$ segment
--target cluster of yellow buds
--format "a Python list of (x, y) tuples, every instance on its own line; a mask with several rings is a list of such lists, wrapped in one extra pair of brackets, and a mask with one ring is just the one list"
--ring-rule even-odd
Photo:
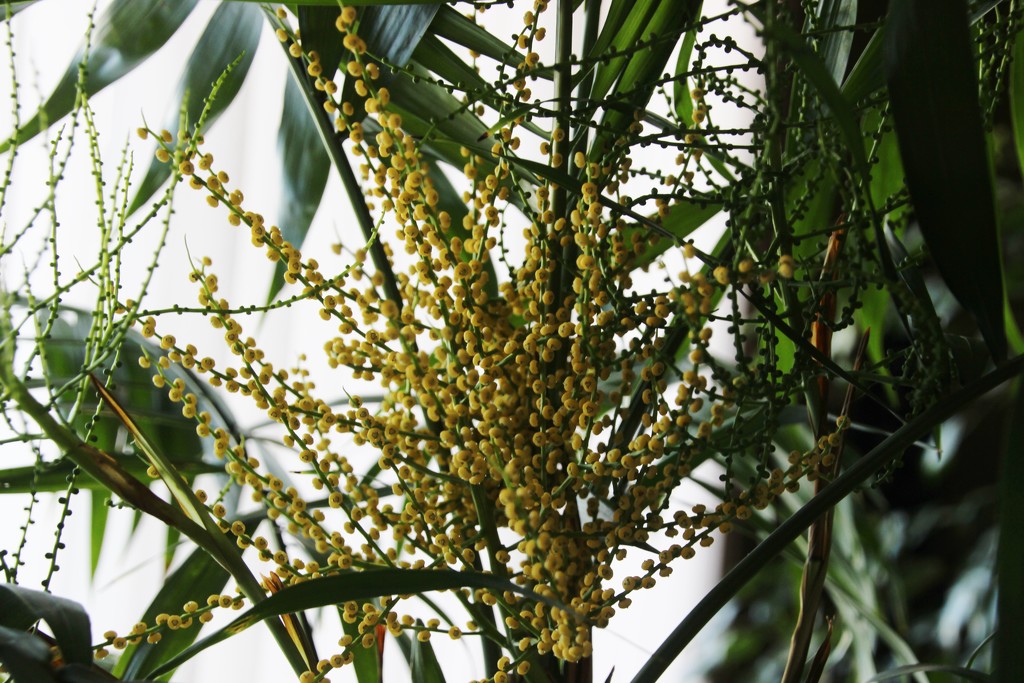
[[(266, 506), (267, 515), (309, 541), (316, 556), (304, 559), (248, 534), (242, 522), (230, 522), (220, 500), (208, 505), (241, 548), (252, 546), (284, 585), (346, 570), (380, 566), (491, 571), (559, 606), (508, 592), (477, 591), (464, 598), (498, 608), (517, 651), (500, 666), (499, 676), (528, 666), (528, 651), (576, 662), (592, 655), (591, 629), (605, 626), (636, 590), (651, 588), (684, 560), (812, 473), (819, 463), (802, 457), (787, 470), (776, 468), (710, 509), (702, 505), (679, 509), (671, 502), (672, 491), (721, 445), (715, 434), (737, 411), (737, 391), (747, 376), (734, 375), (711, 354), (712, 315), (729, 289), (795, 276), (792, 256), (771, 267), (748, 258), (679, 273), (668, 289), (646, 295), (632, 281), (657, 235), (625, 221), (606, 198), (631, 177), (631, 162), (603, 163), (578, 152), (571, 158), (582, 188), (558, 216), (553, 184), (539, 184), (530, 199), (522, 260), (500, 276), (495, 256), (508, 265), (511, 256), (496, 237), (519, 219), (509, 212), (521, 190), (507, 158), (519, 147), (519, 122), (512, 120), (494, 134), (493, 159), (463, 147), (466, 213), (459, 223), (442, 207), (436, 171), (404, 123), (357, 33), (357, 13), (346, 7), (336, 21), (352, 58), (345, 67), (363, 104), (334, 100), (338, 87), (291, 32), (278, 31), (294, 56), (303, 58), (360, 167), (369, 198), (383, 214), (373, 240), (382, 242), (388, 263), (371, 270), (365, 249), (334, 272), (284, 239), (282, 231), (245, 206), (245, 198), (196, 139), (175, 154), (166, 135), (158, 157), (178, 161), (178, 172), (215, 207), (226, 207), (230, 224), (248, 229), (249, 242), (285, 266), (285, 280), (338, 332), (322, 349), (330, 365), (381, 385), (385, 397), (375, 404), (354, 395), (343, 409), (324, 401), (304, 372), (280, 369), (243, 330), (238, 311), (220, 297), (209, 259), (190, 274), (210, 322), (220, 329), (238, 364), (223, 368), (144, 321), (143, 332), (162, 339), (158, 371), (176, 362), (207, 376), (212, 384), (248, 396), (281, 430), (281, 438), (326, 504), (313, 507), (295, 486), (288, 486), (201, 414), (184, 386), (154, 378), (214, 442), (232, 478)], [(452, 638), (480, 631), (475, 623), (443, 629), (400, 613), (399, 598), (344, 605), (344, 620), (357, 625), (361, 638), (340, 641), (344, 651), (310, 674), (310, 681), (351, 660), (352, 647), (373, 645), (380, 624), (393, 634), (412, 629), (421, 640), (442, 629)], [(638, 547), (654, 552), (637, 574), (616, 578), (617, 566)], [(704, 89), (693, 89), (695, 125), (708, 117)], [(557, 126), (540, 150), (555, 167), (554, 148), (566, 133)], [(528, 45), (544, 36), (534, 26), (519, 41)], [(681, 251), (688, 261), (702, 256), (688, 242)], [(522, 72), (537, 67), (535, 52), (528, 53)], [(404, 271), (396, 266), (398, 250), (406, 254)]]

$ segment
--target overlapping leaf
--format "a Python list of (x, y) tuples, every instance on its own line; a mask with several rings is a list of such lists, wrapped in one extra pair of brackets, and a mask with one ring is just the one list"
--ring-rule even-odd
[[(202, 640), (151, 673), (154, 677), (171, 670), (201, 651), (236, 634), (261, 621), (270, 617), (339, 604), (353, 600), (366, 600), (384, 595), (411, 594), (466, 587), (484, 588), (522, 593), (526, 590), (490, 574), (441, 570), (383, 569), (368, 571), (357, 571), (337, 574), (292, 585), (276, 593), (248, 611), (214, 634)], [(546, 603), (557, 604), (531, 593), (533, 597)]]
[(414, 638), (411, 642), (410, 665), (412, 679), (418, 683), (445, 683), (445, 677), (435, 653), (429, 641), (424, 642)]
[[(98, 19), (88, 55), (88, 69), (84, 88), (87, 95), (93, 95), (125, 75), (162, 47), (177, 30), (195, 7), (197, 0), (180, 0), (172, 3), (161, 0), (115, 0)], [(58, 84), (39, 111), (17, 131), (18, 143), (25, 142), (72, 111), (75, 105), (79, 75), (79, 65), (87, 54), (83, 45), (69, 65)], [(0, 145), (0, 154), (8, 148), (9, 141)]]
[(940, 274), (955, 297), (973, 315), (996, 363), (1006, 358), (1007, 345), (1003, 313), (1004, 299), (998, 230), (996, 223), (993, 188), (980, 106), (974, 56), (969, 35), (967, 6), (964, 0), (909, 0), (892, 5), (886, 25), (884, 52), (886, 77), (905, 175), (920, 228)]
[[(207, 113), (207, 124), (211, 123), (223, 113), (238, 93), (250, 67), (260, 38), (262, 18), (258, 7), (244, 3), (223, 3), (218, 6), (198, 41), (187, 63), (178, 87), (176, 102), (184, 101), (187, 126), (195, 125), (204, 107), (212, 85), (224, 72), (229, 65), (235, 65), (224, 80)], [(133, 212), (143, 205), (170, 176), (171, 170), (168, 164), (153, 160), (137, 189), (129, 210)], [(173, 132), (178, 130), (180, 118), (179, 108), (175, 107), (166, 120), (165, 128)]]
[[(152, 624), (160, 613), (177, 613), (186, 602), (222, 592), (230, 576), (210, 554), (200, 549), (190, 554), (175, 571), (166, 577), (162, 587), (141, 617), (141, 621)], [(120, 677), (133, 677), (154, 669), (175, 654), (192, 644), (198, 636), (199, 628), (165, 630), (158, 645), (144, 640), (137, 644), (129, 644), (115, 666), (114, 673)], [(247, 533), (252, 533), (257, 525), (251, 519), (246, 525)]]
[(60, 646), (65, 662), (89, 664), (92, 660), (90, 619), (80, 604), (54, 595), (9, 584), (0, 584), (0, 625), (17, 630), (25, 630), (41, 619), (46, 622)]
[[(330, 157), (325, 148), (325, 137), (335, 135), (333, 129), (323, 130), (313, 109), (322, 105), (315, 98), (310, 79), (298, 70), (293, 70), (292, 78), (286, 83), (283, 108), (278, 136), (278, 149), (283, 168), (282, 211), (279, 221), (284, 238), (299, 248), (303, 244), (323, 195), (330, 169)], [(436, 5), (367, 7), (359, 15), (359, 35), (366, 43), (370, 53), (393, 64), (404, 66), (429, 27), (438, 9)], [(304, 50), (316, 52), (328, 78), (333, 77), (339, 63), (348, 61), (341, 35), (334, 24), (339, 11), (334, 7), (297, 7)], [(284, 263), (277, 263), (268, 298), (272, 301), (283, 285)], [(346, 99), (357, 101), (352, 84), (349, 78), (345, 86)], [(364, 201), (363, 197), (349, 197), (354, 202)], [(307, 81), (302, 84), (295, 82), (299, 77)]]
[(820, 49), (822, 59), (837, 85), (842, 83), (846, 71), (854, 37), (854, 32), (846, 28), (856, 24), (858, 0), (824, 0), (818, 4), (818, 19), (822, 30), (826, 31), (825, 37), (821, 40)]

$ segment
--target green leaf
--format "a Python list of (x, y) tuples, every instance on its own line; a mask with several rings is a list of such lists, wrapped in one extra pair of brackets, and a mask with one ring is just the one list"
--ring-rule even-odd
[[(882, 88), (885, 84), (885, 76), (883, 62), (883, 40), (885, 32), (884, 28), (876, 31), (869, 40), (843, 85), (843, 94), (852, 102), (856, 102)], [(992, 9), (1006, 0), (987, 0), (977, 4), (970, 16), (970, 22), (972, 26)]]
[[(671, 7), (671, 3), (659, 3), (654, 0), (616, 0), (610, 9), (609, 14), (593, 51), (589, 57), (594, 58), (623, 52), (633, 49), (642, 37), (646, 37), (648, 33), (644, 31), (660, 7), (665, 6), (675, 14), (683, 14)], [(617, 81), (624, 78), (623, 73), (631, 57), (620, 55), (605, 59), (599, 63), (589, 97), (594, 101), (603, 99)]]
[(430, 26), (441, 5), (437, 4), (406, 4), (382, 7), (367, 7), (359, 16), (358, 35), (366, 42), (369, 53), (399, 67), (407, 65), (420, 41)]
[(103, 540), (109, 514), (108, 497), (104, 491), (90, 491), (90, 577), (94, 578), (103, 547)]
[[(78, 664), (72, 664), (59, 669), (58, 674), (60, 683), (110, 683), (111, 679), (110, 674), (103, 669), (96, 665), (88, 667)], [(154, 683), (148, 679), (122, 679), (121, 683)]]
[[(97, 21), (88, 55), (88, 70), (85, 85), (86, 94), (91, 96), (127, 74), (164, 45), (177, 30), (195, 7), (197, 0), (180, 0), (172, 3), (161, 0), (114, 0)], [(76, 54), (58, 84), (38, 112), (16, 132), (19, 145), (28, 140), (72, 111), (76, 103), (80, 63), (86, 55), (84, 45)], [(10, 141), (5, 141), (0, 147), (0, 154), (9, 149)], [(15, 3), (15, 10), (23, 9), (28, 3)]]
[[(13, 16), (39, 1), (37, 0), (13, 0), (8, 3), (10, 10), (10, 16)], [(5, 10), (4, 16), (6, 16), (6, 12)]]
[[(410, 656), (411, 680), (417, 683), (445, 683), (443, 672), (433, 649), (429, 642), (423, 642), (414, 637), (410, 642), (411, 648)], [(418, 625), (422, 627), (422, 622), (417, 620)]]
[[(262, 18), (258, 7), (244, 3), (221, 3), (217, 8), (199, 39), (186, 66), (178, 87), (176, 101), (187, 100), (185, 105), (187, 125), (194, 126), (205, 106), (204, 98), (210, 93), (211, 85), (224, 73), (226, 67), (239, 60), (227, 77), (210, 107), (206, 121), (207, 125), (216, 120), (235, 98), (251, 65), (260, 38)], [(129, 210), (133, 212), (140, 208), (171, 175), (170, 165), (153, 159), (144, 178), (137, 188)], [(173, 132), (179, 130), (180, 108), (176, 105), (166, 120), (165, 128)]]
[(173, 562), (176, 551), (181, 540), (181, 534), (179, 530), (173, 527), (167, 527), (164, 548), (164, 571), (168, 570)]
[(20, 629), (13, 629), (0, 625), (0, 660), (11, 675), (18, 681), (27, 681), (33, 683), (41, 683), (56, 682), (55, 671), (50, 665), (52, 654), (49, 647), (41, 638)]
[(1024, 657), (1019, 646), (1024, 640), (1024, 539), (1019, 532), (1024, 526), (1024, 498), (1020, 495), (1024, 482), (1024, 389), (1019, 381), (1015, 387), (1013, 411), (1001, 460), (999, 479), (999, 542), (997, 554), (998, 595), (997, 600), (998, 627), (995, 644), (995, 680), (1001, 683), (1024, 680)]
[[(156, 616), (162, 613), (179, 613), (183, 605), (190, 600), (203, 601), (207, 596), (221, 593), (230, 576), (209, 553), (202, 549), (197, 549), (187, 557), (177, 569), (164, 579), (162, 587), (147, 608), (140, 620), (150, 624), (155, 623)], [(142, 675), (154, 669), (193, 643), (198, 636), (200, 628), (194, 627), (189, 629), (165, 630), (159, 644), (152, 644), (143, 639), (139, 644), (129, 644), (113, 669), (114, 674), (121, 678)], [(258, 522), (250, 520), (246, 525), (247, 534), (254, 532)]]
[(475, 68), (464, 61), (441, 40), (434, 35), (428, 34), (423, 36), (412, 55), (412, 59), (447, 82), (468, 91), (471, 99), (482, 99), (494, 87), (479, 74)]
[[(850, 103), (851, 99), (842, 92), (820, 56), (809, 47), (804, 37), (782, 22), (773, 22), (770, 28), (765, 29), (766, 38), (777, 41), (778, 45), (787, 51), (801, 74), (822, 100), (849, 149), (852, 163), (854, 180), (859, 187), (861, 198), (870, 205), (872, 201), (870, 184), (871, 176), (857, 113)], [(882, 226), (877, 216), (872, 212), (873, 228), (882, 268), (887, 277), (895, 278), (895, 269), (882, 233)]]
[(319, 7), (301, 6), (297, 8), (298, 26), (301, 34), (302, 46), (305, 51), (316, 51), (324, 70), (322, 76), (326, 79), (334, 78), (342, 56), (346, 52), (343, 43), (344, 36), (337, 30), (335, 22), (339, 14), (339, 10), (336, 4), (334, 7)]
[(150, 674), (159, 675), (171, 670), (207, 648), (228, 638), (269, 617), (334, 605), (353, 600), (367, 600), (384, 595), (409, 594), (466, 587), (487, 588), (500, 591), (510, 590), (550, 604), (552, 601), (537, 595), (528, 590), (490, 574), (436, 570), (382, 569), (350, 572), (303, 582), (286, 588), (266, 599), (214, 634), (197, 643)]
[(881, 468), (901, 455), (920, 438), (930, 433), (936, 426), (987, 392), (1024, 371), (1024, 356), (1017, 356), (981, 378), (944, 398), (899, 428), (825, 487), (798, 511), (790, 516), (740, 561), (709, 591), (654, 652), (634, 678), (632, 683), (654, 683), (684, 648), (731, 599), (775, 557), (804, 532), (818, 517), (851, 493)]
[[(677, 200), (668, 210), (667, 215), (661, 220), (661, 224), (673, 237), (659, 235), (648, 241), (642, 254), (637, 257), (634, 266), (639, 268), (650, 264), (670, 248), (675, 246), (721, 211), (721, 205), (691, 200)], [(634, 233), (650, 234), (649, 227), (638, 225), (626, 226), (623, 236), (626, 244), (630, 244)]]
[(468, 111), (463, 103), (440, 87), (420, 78), (414, 80), (405, 74), (396, 74), (390, 78), (383, 72), (380, 82), (388, 87), (391, 94), (391, 108), (401, 114), (403, 121), (403, 128), (410, 127), (408, 132), (434, 144), (449, 142), (449, 149), (443, 153), (444, 158), (461, 167), (465, 162), (458, 153), (458, 145), (470, 146), (487, 158), (491, 158), (489, 147), (485, 148), (478, 142), (488, 129), (475, 115)]
[(40, 619), (45, 620), (61, 649), (65, 662), (91, 664), (92, 658), (90, 621), (88, 616), (80, 604), (45, 592), (33, 590), (10, 584), (0, 584), (0, 625), (20, 631), (27, 629)]
[[(65, 458), (54, 463), (45, 465), (39, 470), (34, 465), (0, 470), (0, 494), (20, 494), (34, 492), (49, 492), (62, 491), (67, 488), (67, 478), (77, 466)], [(138, 479), (147, 480), (147, 465), (134, 454), (113, 455), (119, 469)], [(211, 463), (178, 461), (176, 468), (191, 480), (202, 474), (223, 474), (224, 466)], [(90, 476), (77, 481), (76, 486), (96, 492), (104, 492), (108, 489)], [(174, 455), (182, 455), (176, 451)]]
[[(799, 260), (810, 258), (823, 249), (828, 237), (826, 231), (836, 222), (836, 196), (838, 192), (837, 184), (832, 174), (824, 171), (821, 161), (812, 157), (786, 185), (786, 207), (800, 206), (799, 202), (803, 200), (802, 212), (789, 218), (793, 241), (793, 255)], [(815, 187), (813, 194), (808, 197), (809, 187)]]
[[(284, 239), (301, 248), (322, 199), (330, 170), (330, 159), (323, 145), (315, 120), (307, 109), (305, 97), (293, 77), (286, 80), (283, 107), (278, 135), (278, 150), (282, 166), (282, 206), (279, 223)], [(285, 264), (277, 261), (267, 300), (272, 301), (284, 285)]]
[[(401, 5), (434, 4), (436, 0), (348, 0), (343, 4), (354, 6), (380, 6)], [(338, 8), (339, 4), (338, 0), (287, 0), (283, 3), (293, 9), (303, 5), (314, 6), (324, 6), (334, 8)], [(263, 4), (266, 0), (237, 0), (237, 1)]]
[(855, 169), (862, 183), (869, 183), (870, 174), (862, 136), (855, 111), (847, 98), (839, 88), (821, 57), (809, 47), (804, 38), (788, 26), (780, 22), (774, 22), (771, 27), (765, 29), (766, 38), (777, 41), (789, 54), (800, 71), (825, 104), (849, 147)]
[(430, 27), (430, 33), (479, 53), (513, 68), (517, 67), (524, 59), (523, 55), (453, 8), (447, 5), (442, 5), (435, 15)]
[(825, 65), (837, 85), (842, 83), (847, 67), (855, 33), (850, 27), (856, 24), (858, 0), (823, 0), (818, 7), (818, 20), (820, 29), (829, 31), (820, 42), (820, 52)]
[[(121, 402), (132, 406), (134, 418), (141, 428), (166, 447), (177, 466), (194, 473), (215, 472), (223, 467), (214, 458), (211, 444), (195, 433), (195, 421), (182, 416), (180, 405), (170, 400), (165, 392), (154, 390), (151, 379), (152, 371), (139, 366), (137, 360), (144, 355), (154, 359), (164, 353), (159, 346), (144, 338), (135, 330), (129, 328), (121, 344), (118, 365), (109, 361), (93, 371), (112, 379), (112, 392)], [(66, 416), (80, 433), (85, 433), (91, 423), (90, 437), (94, 446), (114, 455), (126, 469), (142, 475), (137, 457), (122, 458), (123, 445), (118, 436), (124, 431), (119, 421), (108, 412), (101, 412), (96, 420), (92, 420), (96, 405), (93, 395), (80, 395), (82, 368), (87, 366), (86, 346), (105, 334), (107, 339), (113, 332), (93, 329), (97, 326), (96, 318), (86, 312), (64, 307), (54, 323), (51, 334), (43, 341), (42, 348), (51, 383), (67, 388), (56, 396), (58, 406), (67, 411), (77, 402), (79, 409), (75, 416)], [(187, 392), (194, 393), (200, 399), (196, 409), (211, 412), (214, 426), (220, 426), (236, 436), (240, 433), (234, 418), (208, 384), (180, 366), (173, 366), (166, 372), (168, 381), (183, 380)], [(60, 478), (68, 473), (72, 463), (61, 461), (38, 472), (40, 490), (51, 490), (52, 486), (63, 488)], [(17, 468), (0, 473), (0, 491), (15, 492), (15, 488), (30, 483), (31, 468)], [(204, 454), (209, 456), (209, 462), (203, 463)]]
[[(481, 102), (504, 114), (487, 130), (493, 134), (514, 119), (521, 118), (537, 108), (536, 105), (528, 104), (510, 108), (508, 99), (499, 99), (495, 94), (494, 86), (482, 77), (474, 67), (464, 61), (442, 41), (434, 35), (428, 33), (422, 38), (412, 56), (412, 61), (424, 69), (435, 74), (444, 81), (466, 91), (465, 96), (472, 102)], [(521, 126), (545, 140), (551, 136), (530, 120), (523, 120)]]
[[(675, 112), (685, 127), (689, 126), (692, 120), (693, 106), (688, 79), (685, 75), (689, 70), (692, 53), (696, 38), (696, 28), (686, 32), (677, 58), (675, 69), (676, 78), (673, 85), (673, 99)], [(703, 2), (701, 0), (694, 14), (695, 19), (701, 15)]]
[[(358, 22), (358, 34), (366, 43), (369, 54), (397, 67), (405, 67), (409, 62), (415, 49), (437, 12), (437, 6), (408, 6), (368, 7), (360, 12)], [(356, 78), (346, 75), (342, 90), (342, 101), (352, 103), (360, 114), (357, 118), (365, 117), (365, 110), (361, 107), (365, 98), (358, 95), (355, 90)], [(390, 71), (384, 70), (385, 77), (378, 80), (375, 85), (393, 90), (395, 79), (386, 78)]]
[(643, 12), (644, 21), (635, 32), (633, 21), (639, 18), (636, 11), (645, 3), (637, 3), (627, 19), (625, 27), (632, 38), (625, 43), (623, 35), (616, 36), (612, 46), (617, 50), (632, 50), (637, 40), (659, 39), (641, 49), (630, 52), (628, 57), (615, 58), (599, 66), (591, 95), (591, 100), (602, 100), (612, 87), (607, 100), (616, 103), (626, 103), (626, 109), (616, 106), (606, 107), (595, 149), (601, 149), (607, 141), (614, 140), (634, 122), (634, 114), (645, 109), (685, 27), (698, 18), (702, 4), (701, 0), (686, 0), (686, 2), (657, 3), (652, 12)]
[(873, 93), (884, 86), (884, 75), (882, 61), (883, 30), (878, 30), (871, 37), (842, 86), (842, 93), (852, 102), (856, 102)]
[[(322, 198), (330, 166), (330, 159), (323, 136), (335, 134), (333, 130), (321, 130), (318, 124), (320, 117), (310, 109), (321, 105), (309, 98), (311, 88), (299, 86), (291, 79), (286, 86), (284, 109), (279, 135), (279, 148), (284, 166), (284, 209), (279, 223), (285, 238), (300, 249)], [(366, 42), (369, 53), (395, 65), (404, 66), (429, 26), (437, 10), (437, 5), (411, 5), (407, 6), (368, 7), (360, 13), (358, 23), (359, 36)], [(338, 9), (334, 7), (298, 7), (299, 23), (305, 48), (317, 51), (322, 62), (327, 65), (327, 74), (332, 76), (339, 61), (348, 61), (341, 37), (334, 24)], [(267, 301), (273, 299), (283, 286), (284, 263), (277, 263)], [(344, 100), (358, 104), (361, 100), (354, 91), (354, 79), (346, 76), (342, 96)], [(293, 78), (307, 78), (301, 69), (292, 68)], [(353, 202), (364, 202), (362, 195), (349, 196)]]
[(887, 19), (884, 50), (885, 70), (891, 96), (891, 108), (908, 187), (922, 233), (938, 269), (953, 295), (974, 317), (995, 361), (1000, 363), (1008, 354), (1003, 314), (1004, 297), (1000, 251), (991, 174), (978, 95), (978, 84), (965, 0), (907, 0), (892, 5)]
[(351, 624), (344, 621), (339, 612), (339, 617), (342, 623), (343, 631), (353, 639), (352, 651), (353, 655), (353, 665), (358, 683), (379, 683), (379, 674), (377, 657), (375, 648), (365, 648), (359, 643), (363, 634), (359, 632), (359, 621)]

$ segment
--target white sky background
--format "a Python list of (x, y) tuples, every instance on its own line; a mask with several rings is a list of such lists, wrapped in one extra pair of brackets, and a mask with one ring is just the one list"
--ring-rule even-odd
[[(160, 525), (144, 520), (134, 538), (127, 537), (131, 512), (114, 510), (99, 571), (91, 584), (88, 575), (88, 499), (80, 495), (65, 532), (52, 592), (82, 602), (91, 614), (96, 641), (107, 628), (123, 633), (136, 621), (159, 587), (162, 575), (163, 531)], [(208, 148), (246, 196), (246, 208), (262, 213), (274, 224), (279, 205), (276, 139), (286, 67), (273, 34), (266, 28), (243, 92), (207, 135)], [(262, 303), (272, 266), (260, 252), (250, 247), (248, 235), (228, 226), (224, 209), (208, 209), (201, 195), (182, 187), (177, 194), (175, 220), (147, 301), (148, 308), (163, 302), (193, 303), (195, 288), (188, 280), (189, 257), (211, 256), (225, 297), (234, 303)], [(127, 143), (134, 154), (138, 182), (151, 159), (152, 145), (134, 137), (144, 115), (152, 127), (162, 124), (174, 103), (178, 75), (216, 2), (205, 0), (165, 48), (118, 83), (92, 99), (108, 174), (113, 175), (122, 147)], [(618, 614), (609, 628), (595, 634), (595, 680), (603, 682), (614, 665), (614, 682), (628, 681), (646, 658), (713, 583), (721, 562), (717, 550), (703, 548), (692, 561), (677, 564), (675, 573), (652, 590), (635, 593), (632, 607)], [(16, 17), (14, 28), (23, 122), (41, 95), (50, 91), (80, 46), (90, 4), (81, 0), (44, 0)], [(179, 670), (175, 681), (247, 680), (256, 683), (295, 679), (264, 627), (257, 627), (202, 654)], [(59, 196), (63, 238), (69, 246), (66, 254), (87, 253), (95, 226), (95, 191), (85, 152), (85, 135), (80, 133), (76, 152)], [(289, 365), (304, 351), (314, 376), (327, 367), (320, 360), (321, 339), (332, 332), (331, 326), (312, 328), (296, 310), (276, 313), (271, 324), (258, 327), (255, 321), (241, 321), (275, 363)], [(362, 245), (344, 190), (332, 172), (325, 200), (303, 249), (327, 263), (328, 245), (339, 240), (354, 247)], [(46, 142), (39, 136), (20, 151), (15, 169), (17, 193), (8, 199), (3, 218), (8, 229), (22, 224), (29, 211), (39, 203), (46, 171)], [(43, 496), (37, 505), (20, 583), (36, 589), (48, 565), (42, 554), (49, 550), (58, 507), (55, 497)], [(472, 638), (456, 644), (436, 636), (432, 641), (453, 683), (483, 676), (482, 660)], [(222, 335), (197, 318), (160, 319), (158, 328), (197, 345), (202, 353), (221, 357)], [(0, 548), (14, 548), (21, 533), (27, 496), (1, 496)], [(689, 647), (663, 679), (667, 681), (693, 681), (692, 664), (715, 645), (710, 630)], [(502, 38), (521, 25), (521, 15), (533, 2), (519, 2), (514, 10), (494, 9), (485, 15)], [(128, 293), (150, 260), (145, 235), (131, 247), (136, 259), (126, 267)], [(0, 72), (0, 137), (12, 129), (6, 96), (10, 81), (5, 57)], [(409, 679), (404, 663), (393, 641), (389, 647), (384, 680), (394, 682)], [(228, 402), (245, 425), (263, 418), (243, 399)], [(30, 463), (16, 445), (0, 447), (3, 467)], [(683, 489), (675, 498), (705, 501), (705, 493)], [(321, 639), (320, 656), (329, 656), (337, 636)], [(332, 681), (355, 680), (350, 670), (331, 673)], [(555, 31), (540, 46), (553, 51)], [(62, 272), (72, 273), (74, 261), (66, 257)], [(89, 306), (93, 301), (71, 298), (66, 303)], [(340, 631), (330, 616), (325, 631)], [(341, 387), (325, 394), (341, 396)]]

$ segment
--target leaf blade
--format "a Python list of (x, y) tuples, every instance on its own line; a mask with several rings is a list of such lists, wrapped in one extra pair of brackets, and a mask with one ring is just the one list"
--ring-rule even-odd
[(45, 620), (61, 648), (65, 661), (72, 663), (92, 664), (92, 657), (90, 620), (83, 607), (76, 602), (47, 593), (9, 584), (0, 584), (0, 613), (3, 625), (19, 630), (24, 630), (40, 619)]
[[(279, 218), (282, 235), (287, 241), (301, 248), (323, 197), (330, 171), (330, 159), (322, 143), (315, 121), (308, 111), (305, 98), (294, 78), (288, 78), (285, 86), (284, 99), (278, 135), (278, 151), (282, 169), (282, 212)], [(267, 298), (269, 304), (284, 286), (285, 263), (277, 261)]]
[[(1007, 345), (1003, 313), (1004, 291), (993, 187), (980, 105), (965, 0), (909, 0), (892, 4), (885, 28), (884, 59), (894, 121), (907, 184), (924, 238), (939, 271), (953, 295), (974, 318), (996, 363), (1006, 359)], [(963, 231), (970, 229), (969, 240)]]
[[(340, 603), (351, 600), (362, 600), (393, 594), (408, 594), (465, 587), (491, 588), (497, 590), (510, 590), (520, 593), (529, 592), (521, 587), (489, 574), (438, 570), (381, 569), (338, 574), (289, 586), (261, 602), (214, 634), (197, 643), (150, 674), (154, 676), (162, 674), (209, 647), (267, 618)], [(549, 601), (533, 594), (538, 600)]]
[(483, 28), (448, 5), (443, 5), (436, 14), (430, 28), (430, 32), (497, 61), (514, 68), (523, 61), (523, 56), (512, 47), (508, 45)]
[[(88, 70), (85, 85), (86, 94), (91, 96), (127, 74), (162, 47), (182, 24), (197, 4), (197, 0), (181, 0), (177, 2), (166, 2), (162, 0), (115, 0), (99, 18), (88, 57)], [(38, 112), (15, 133), (18, 144), (24, 143), (53, 123), (71, 112), (76, 103), (79, 64), (85, 56), (84, 45), (76, 54), (58, 83)], [(0, 155), (9, 148), (9, 140), (0, 144)], [(26, 4), (14, 9), (24, 9)]]
[(411, 641), (411, 650), (409, 660), (412, 678), (417, 683), (445, 683), (445, 677), (435, 653), (430, 643), (421, 641), (414, 637)]
[[(198, 548), (173, 572), (164, 580), (163, 585), (146, 609), (140, 620), (148, 624), (155, 623), (156, 616), (162, 613), (175, 613), (189, 600), (222, 592), (230, 576), (210, 554)], [(163, 663), (173, 654), (191, 645), (199, 635), (199, 628), (165, 630), (159, 644), (152, 644), (144, 640), (138, 644), (129, 644), (115, 666), (114, 673), (121, 678), (129, 678), (141, 675)], [(247, 525), (247, 533), (254, 531), (257, 524), (251, 522)]]
[[(196, 44), (180, 80), (176, 100), (180, 102), (188, 95), (185, 107), (187, 121), (191, 126), (197, 121), (205, 106), (204, 95), (209, 92), (211, 84), (221, 76), (228, 65), (238, 62), (225, 79), (209, 109), (207, 124), (214, 122), (233, 101), (246, 77), (259, 42), (262, 20), (258, 7), (242, 3), (222, 3), (217, 8)], [(129, 206), (129, 214), (138, 210), (170, 176), (171, 170), (168, 165), (153, 159)], [(176, 106), (167, 118), (165, 129), (173, 131), (178, 129), (180, 118), (180, 108)]]

